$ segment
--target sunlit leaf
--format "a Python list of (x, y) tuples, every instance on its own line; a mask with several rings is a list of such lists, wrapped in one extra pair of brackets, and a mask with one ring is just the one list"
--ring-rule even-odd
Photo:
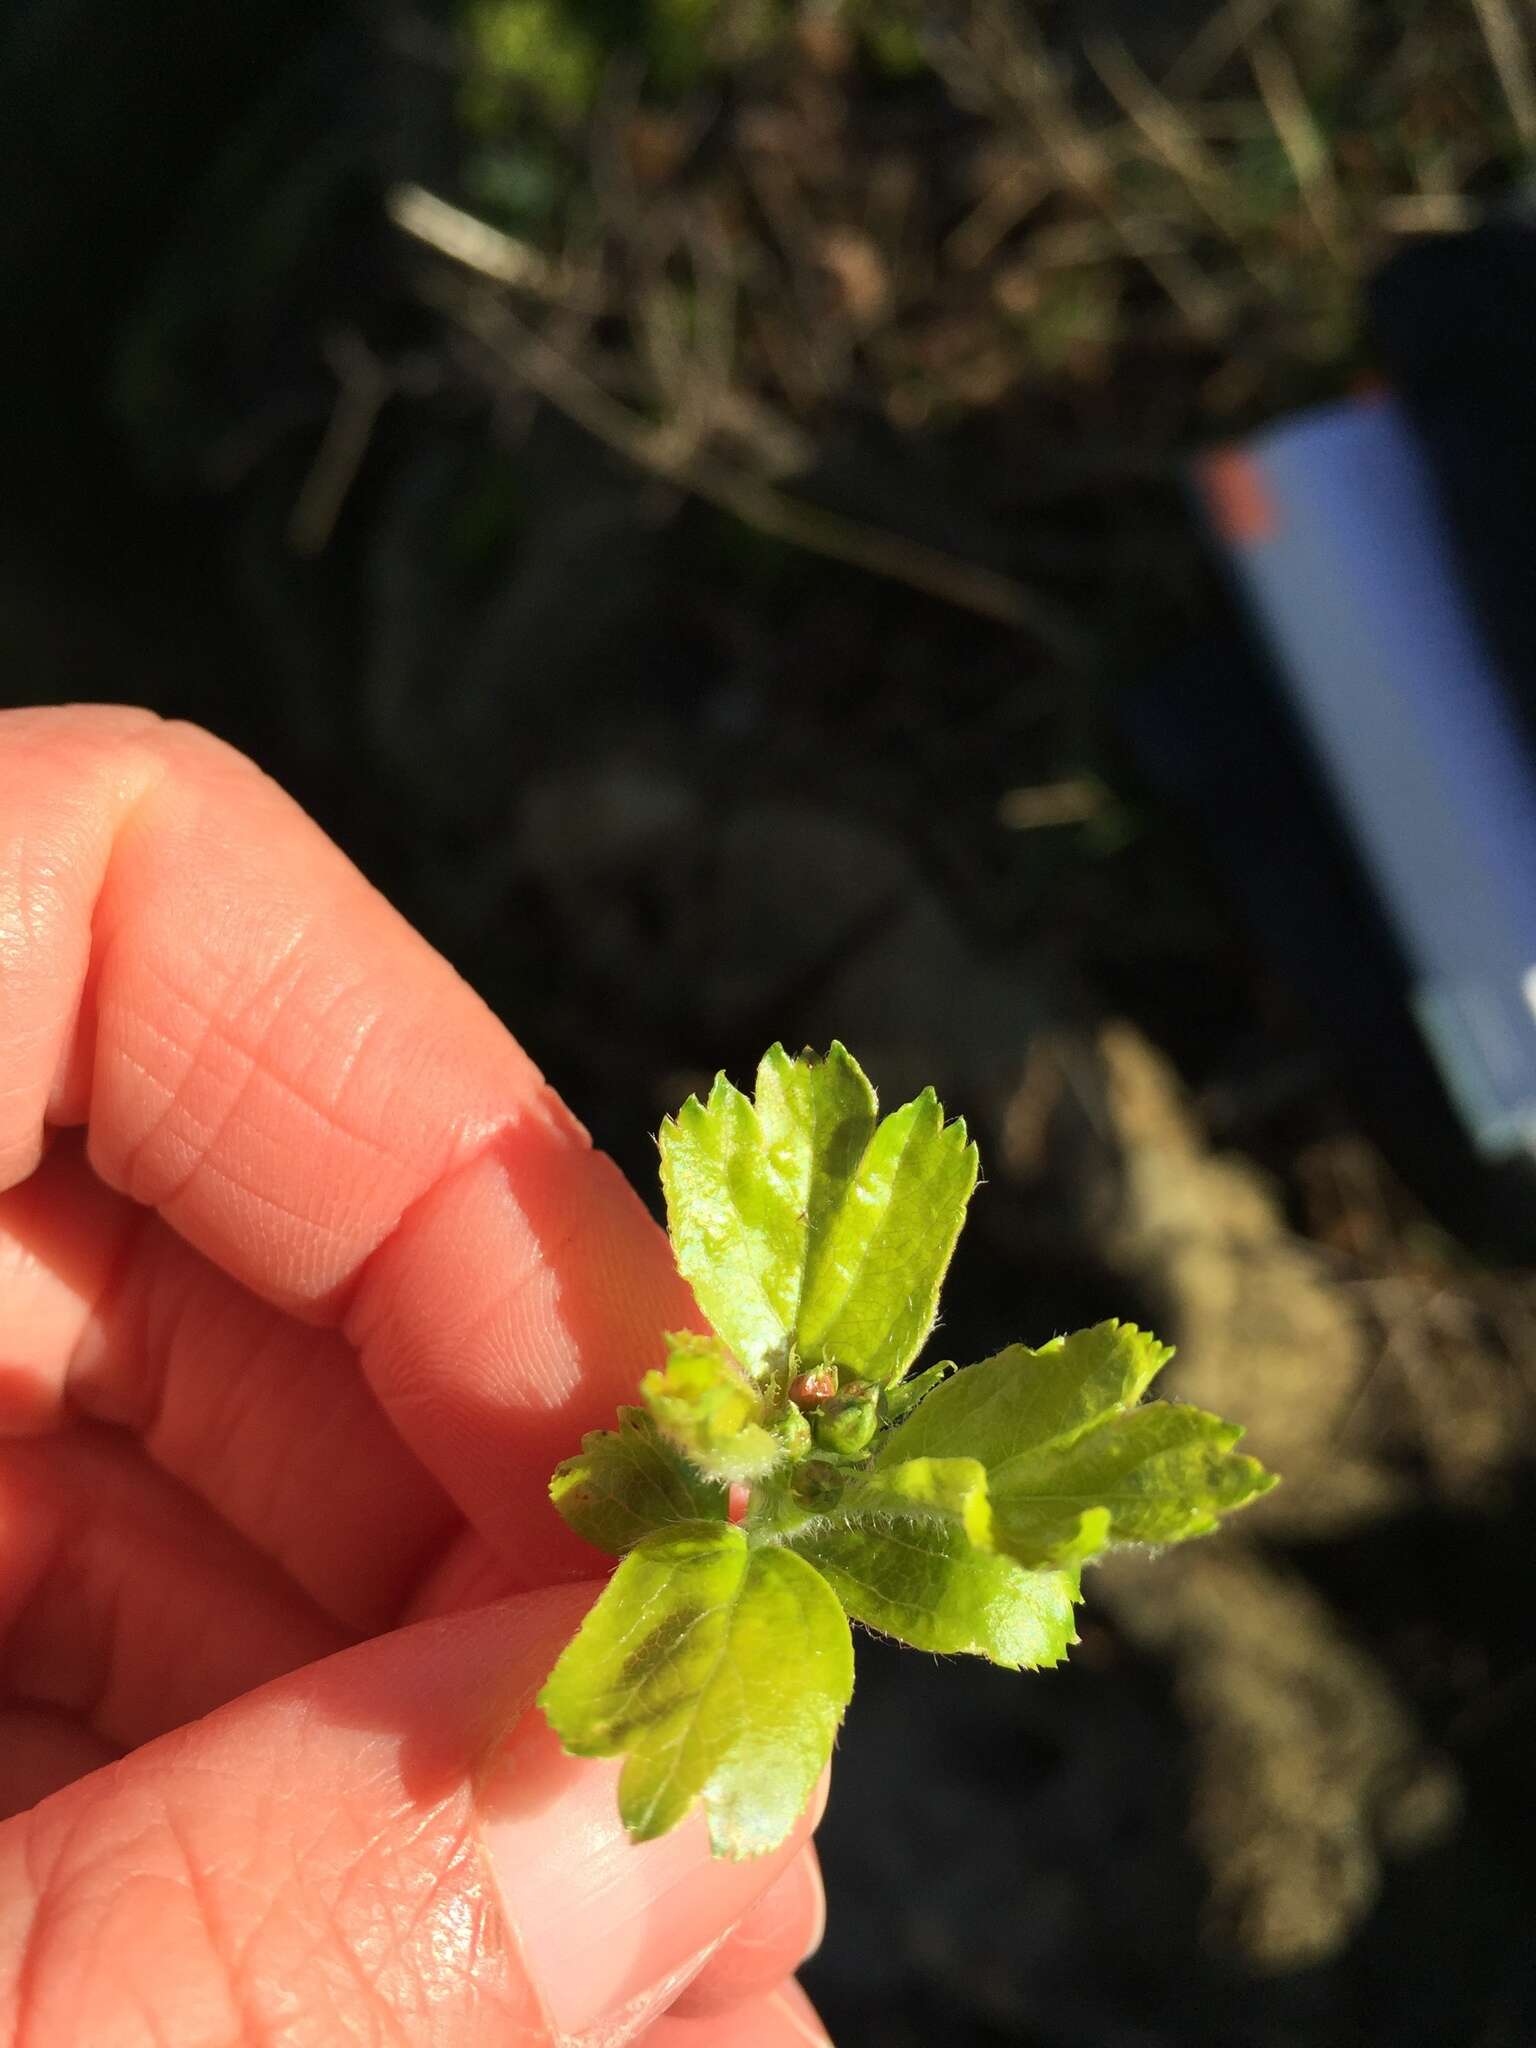
[(621, 1555), (644, 1536), (686, 1520), (726, 1518), (728, 1495), (726, 1486), (703, 1477), (660, 1434), (653, 1419), (641, 1409), (620, 1408), (617, 1431), (591, 1432), (583, 1438), (581, 1453), (558, 1466), (550, 1485), (551, 1499), (563, 1518), (584, 1539), (612, 1555)]
[(810, 1522), (791, 1539), (795, 1550), (822, 1572), (851, 1617), (920, 1649), (945, 1654), (972, 1653), (1009, 1668), (1047, 1667), (1058, 1663), (1077, 1639), (1072, 1616), (1079, 1582), (1073, 1570), (1029, 1571), (1008, 1557), (974, 1548), (961, 1527), (937, 1517), (899, 1518), (884, 1512), (845, 1518), (830, 1517)]
[(704, 1104), (692, 1097), (661, 1132), (662, 1176), (676, 1258), (711, 1326), (751, 1374), (762, 1377), (788, 1366), (832, 1362), (860, 1381), (886, 1383), (901, 1378), (933, 1325), (941, 1285), (976, 1177), (976, 1155), (961, 1123), (947, 1125), (931, 1090), (877, 1124), (873, 1091), (851, 1055), (835, 1043), (823, 1059), (807, 1053), (794, 1061), (775, 1046), (759, 1065), (754, 1102), (720, 1076)]
[(881, 1442), (874, 1468), (899, 1470), (905, 1460), (968, 1455), (985, 1466), (996, 1546), (1027, 1566), (1040, 1567), (1078, 1562), (1115, 1543), (1172, 1543), (1211, 1532), (1221, 1515), (1257, 1497), (1275, 1483), (1258, 1462), (1232, 1450), (1242, 1431), (1194, 1408), (1160, 1402), (1136, 1405), (1172, 1352), (1132, 1325), (1110, 1322), (1034, 1350), (1016, 1345), (945, 1382)]
[(767, 1852), (786, 1838), (826, 1763), (853, 1685), (853, 1660), (847, 1620), (831, 1587), (804, 1559), (781, 1547), (750, 1548), (741, 1530), (726, 1524), (694, 1522), (646, 1537), (630, 1551), (558, 1662), (539, 1701), (566, 1749), (577, 1756), (625, 1756), (619, 1792), (621, 1818), (636, 1841), (659, 1836), (702, 1802), (715, 1853), (738, 1858)]

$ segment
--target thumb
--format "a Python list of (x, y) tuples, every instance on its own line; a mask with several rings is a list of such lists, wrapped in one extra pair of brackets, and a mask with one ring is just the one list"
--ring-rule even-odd
[(774, 1855), (739, 1864), (712, 1861), (698, 1815), (657, 1843), (630, 1845), (617, 1819), (614, 1765), (564, 1757), (531, 1700), (591, 1597), (591, 1588), (561, 1587), (414, 1626), (302, 1669), (96, 1772), (0, 1828), (0, 2041), (140, 2048), (140, 2044), (289, 2043), (366, 2039), (405, 2047), (591, 2040), (616, 2048), (664, 2009), (799, 1852), (811, 1819)]

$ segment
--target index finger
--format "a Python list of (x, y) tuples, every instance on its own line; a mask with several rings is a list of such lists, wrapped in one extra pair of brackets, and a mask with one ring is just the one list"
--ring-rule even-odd
[(548, 1467), (634, 1387), (661, 1330), (694, 1316), (660, 1232), (497, 1019), (289, 799), (244, 758), (203, 732), (115, 706), (0, 712), (0, 1188), (26, 1176), (41, 1155), (47, 1124), (87, 1124), (90, 1163), (105, 1182), (158, 1211), (187, 1239), (256, 1294), (304, 1318), (345, 1328), (387, 1413), (473, 1521), (505, 1551), (531, 1538), (527, 1499), (543, 1503)]

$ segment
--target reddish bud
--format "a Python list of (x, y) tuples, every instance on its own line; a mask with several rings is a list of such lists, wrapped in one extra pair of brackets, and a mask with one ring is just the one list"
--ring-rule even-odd
[(798, 1407), (814, 1406), (835, 1396), (838, 1391), (839, 1383), (836, 1368), (828, 1364), (804, 1372), (797, 1376), (790, 1388), (790, 1399)]

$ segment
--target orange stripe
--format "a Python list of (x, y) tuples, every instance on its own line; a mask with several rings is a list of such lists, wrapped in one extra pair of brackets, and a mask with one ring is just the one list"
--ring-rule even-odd
[(1230, 445), (1212, 450), (1201, 460), (1198, 471), (1210, 515), (1219, 535), (1232, 546), (1251, 546), (1272, 538), (1279, 529), (1279, 512), (1257, 462), (1243, 449)]

